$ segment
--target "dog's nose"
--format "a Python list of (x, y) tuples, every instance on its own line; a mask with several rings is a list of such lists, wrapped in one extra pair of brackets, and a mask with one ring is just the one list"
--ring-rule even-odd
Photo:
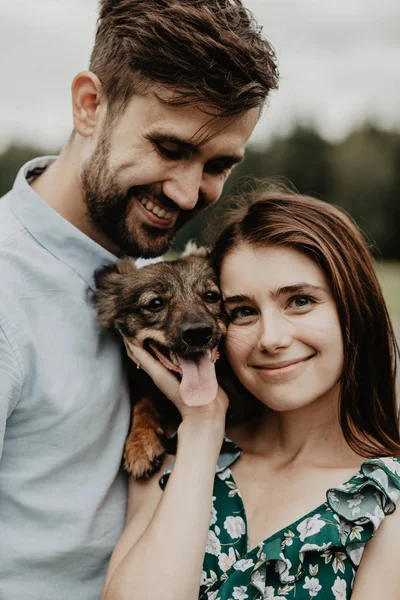
[(183, 339), (188, 345), (197, 347), (205, 345), (211, 339), (213, 331), (211, 326), (205, 323), (190, 323), (182, 326), (181, 334)]

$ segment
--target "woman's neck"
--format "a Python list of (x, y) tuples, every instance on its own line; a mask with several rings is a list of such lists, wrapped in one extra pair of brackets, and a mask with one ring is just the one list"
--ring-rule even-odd
[(338, 417), (338, 400), (327, 402), (325, 398), (313, 402), (297, 410), (280, 412), (271, 410), (265, 407), (263, 415), (255, 420), (235, 426), (228, 430), (228, 434), (246, 453), (256, 455), (268, 457), (268, 461), (273, 461), (278, 468), (288, 465), (314, 464), (322, 467), (347, 466), (357, 466), (362, 460), (348, 445), (342, 433)]

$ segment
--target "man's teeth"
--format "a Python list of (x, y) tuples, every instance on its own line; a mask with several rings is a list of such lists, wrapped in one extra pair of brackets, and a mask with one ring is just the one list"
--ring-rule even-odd
[(151, 212), (160, 218), (169, 219), (173, 216), (173, 212), (168, 212), (164, 209), (158, 206), (149, 200), (144, 199), (140, 199), (140, 202), (146, 209), (147, 210)]

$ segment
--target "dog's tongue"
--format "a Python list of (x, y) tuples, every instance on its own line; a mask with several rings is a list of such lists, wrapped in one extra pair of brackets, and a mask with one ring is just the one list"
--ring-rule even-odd
[(182, 370), (182, 378), (180, 386), (180, 393), (183, 403), (189, 406), (198, 406), (210, 404), (216, 398), (218, 387), (215, 370), (215, 365), (205, 353), (195, 360), (189, 360), (178, 355), (179, 362)]

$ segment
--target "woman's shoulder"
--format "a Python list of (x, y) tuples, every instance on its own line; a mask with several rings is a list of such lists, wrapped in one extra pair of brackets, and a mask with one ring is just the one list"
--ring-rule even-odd
[(400, 497), (400, 458), (392, 457), (381, 457), (366, 460), (362, 464), (358, 473), (345, 483), (327, 491), (327, 501), (330, 507), (336, 514), (350, 522), (364, 522), (371, 521), (375, 531), (385, 516), (393, 512)]

